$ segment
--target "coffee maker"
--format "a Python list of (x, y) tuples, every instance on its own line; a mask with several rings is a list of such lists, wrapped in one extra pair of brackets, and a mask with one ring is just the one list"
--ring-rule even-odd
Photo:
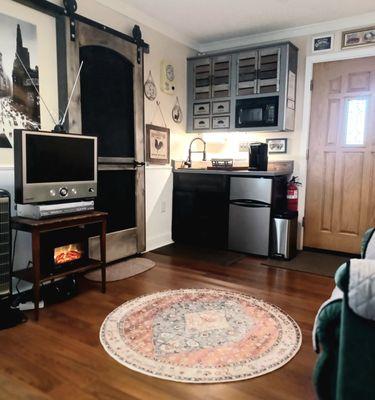
[(257, 143), (251, 143), (249, 149), (249, 168), (247, 168), (251, 171), (267, 171), (268, 163), (268, 145), (265, 143), (255, 142)]

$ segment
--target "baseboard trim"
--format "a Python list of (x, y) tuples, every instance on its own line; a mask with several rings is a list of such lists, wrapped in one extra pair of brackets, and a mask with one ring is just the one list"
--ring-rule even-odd
[(153, 236), (155, 237), (146, 238), (146, 252), (148, 252), (156, 249), (173, 243), (173, 242), (170, 231), (161, 235)]
[(303, 246), (303, 249), (301, 250), (304, 250), (317, 253), (329, 254), (339, 256), (351, 258), (356, 257), (354, 258), (360, 257), (360, 254), (354, 253), (349, 253), (337, 251), (332, 250), (315, 248), (311, 247)]

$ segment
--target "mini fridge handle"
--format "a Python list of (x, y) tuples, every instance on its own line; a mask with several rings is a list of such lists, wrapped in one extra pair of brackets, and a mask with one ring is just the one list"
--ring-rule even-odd
[(231, 204), (236, 206), (254, 208), (269, 208), (270, 206), (270, 204), (264, 202), (244, 199), (239, 199), (237, 200), (231, 200), (230, 203)]

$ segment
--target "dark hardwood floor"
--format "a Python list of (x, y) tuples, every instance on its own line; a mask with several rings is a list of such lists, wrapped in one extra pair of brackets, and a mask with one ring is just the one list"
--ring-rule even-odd
[[(148, 253), (147, 256), (157, 262), (156, 267), (140, 275), (121, 281), (107, 284), (107, 294), (100, 293), (100, 286), (82, 279), (80, 283), (80, 293), (72, 299), (41, 310), (39, 323), (34, 322), (29, 312), (30, 322), (9, 330), (0, 331), (0, 399), (58, 399), (81, 400), (104, 399), (108, 400), (125, 399), (214, 400), (291, 399), (306, 400), (315, 398), (311, 380), (312, 371), (316, 357), (311, 346), (311, 332), (316, 311), (333, 289), (333, 280), (326, 277), (262, 266), (258, 259), (247, 257), (230, 266), (225, 266), (187, 257), (169, 256)], [(221, 384), (183, 384), (152, 378), (130, 370), (110, 358), (100, 346), (98, 334), (100, 326), (107, 314), (122, 303), (137, 296), (166, 289), (191, 288), (225, 288), (245, 293), (277, 305), (287, 312), (297, 321), (303, 333), (303, 346), (294, 359), (282, 368), (271, 373), (251, 380)]]

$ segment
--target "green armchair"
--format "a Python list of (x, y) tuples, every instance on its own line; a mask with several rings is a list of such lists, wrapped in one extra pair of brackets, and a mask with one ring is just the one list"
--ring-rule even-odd
[[(321, 308), (316, 319), (314, 334), (316, 348), (319, 353), (313, 375), (313, 380), (319, 400), (375, 400), (375, 321), (364, 318), (358, 315), (349, 307), (348, 300), (350, 269), (350, 261), (338, 268), (335, 277), (336, 285), (341, 291), (336, 288), (330, 301), (326, 302)], [(366, 232), (362, 242), (361, 257), (375, 259), (375, 228)]]

